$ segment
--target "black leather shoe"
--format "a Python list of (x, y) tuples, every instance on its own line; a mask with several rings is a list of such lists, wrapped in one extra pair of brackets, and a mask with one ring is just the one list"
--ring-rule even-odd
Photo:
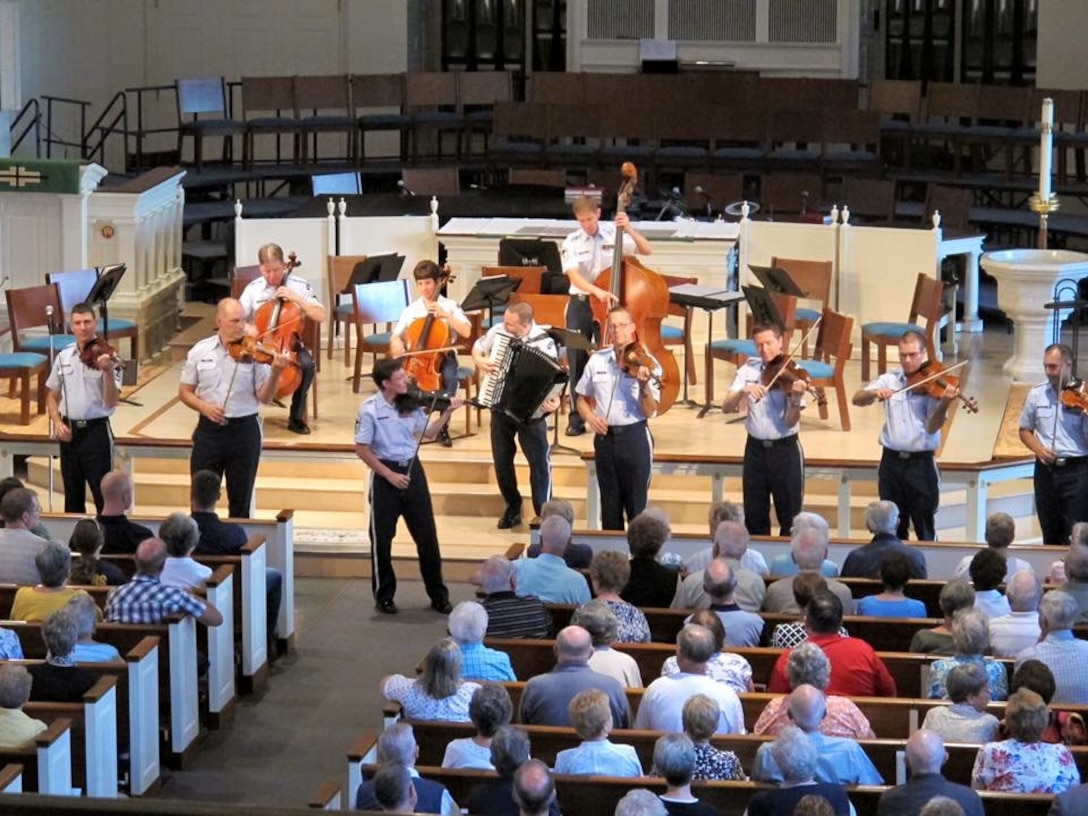
[(307, 435), (311, 434), (311, 430), (305, 422), (300, 420), (290, 420), (287, 426), (288, 430), (294, 433), (302, 435)]
[(390, 600), (379, 601), (375, 604), (375, 608), (381, 613), (390, 615), (397, 614), (399, 610), (394, 601)]
[(452, 440), (446, 427), (444, 427), (439, 431), (437, 439), (439, 443), (444, 447), (452, 447)]
[(577, 424), (571, 423), (566, 427), (565, 435), (573, 437), (576, 436), (584, 435), (586, 431), (584, 424)]
[(520, 525), (522, 520), (520, 512), (513, 508), (507, 508), (497, 524), (497, 529), (504, 530)]
[(435, 600), (431, 602), (431, 608), (437, 612), (444, 614), (449, 614), (453, 608), (448, 600)]

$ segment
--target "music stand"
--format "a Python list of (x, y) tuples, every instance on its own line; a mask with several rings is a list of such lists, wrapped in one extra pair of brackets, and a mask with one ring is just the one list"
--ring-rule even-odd
[(495, 306), (507, 303), (511, 294), (518, 289), (523, 280), (505, 275), (483, 276), (479, 278), (460, 306), (466, 312), (488, 309), (490, 318), (489, 326), (494, 324), (495, 316)]
[(544, 266), (547, 270), (542, 280), (542, 294), (566, 294), (570, 283), (564, 272), (559, 248), (555, 241), (536, 238), (505, 237), (499, 241), (498, 264), (505, 266)]
[(368, 256), (365, 260), (356, 264), (344, 288), (337, 294), (346, 295), (351, 294), (355, 286), (360, 285), (397, 280), (406, 257), (392, 253)]
[[(685, 308), (701, 308), (707, 313), (708, 321), (707, 348), (713, 343), (713, 316), (717, 310), (727, 307), (735, 307), (744, 297), (740, 292), (725, 290), (718, 286), (695, 284), (680, 284), (669, 288), (670, 301)], [(701, 405), (688, 398), (688, 385), (686, 371), (683, 378), (683, 398), (680, 404), (688, 407), (701, 409), (696, 418), (704, 418), (712, 407), (709, 402)]]
[[(85, 299), (86, 303), (98, 306), (101, 314), (103, 339), (108, 345), (108, 301), (116, 291), (127, 268), (126, 264), (120, 263), (97, 268), (98, 277)], [(134, 359), (127, 364), (122, 372), (122, 385), (136, 386), (138, 361)], [(121, 398), (120, 401), (139, 407), (143, 407), (139, 403), (127, 398)]]
[(746, 285), (742, 285), (741, 289), (750, 308), (755, 324), (768, 323), (784, 328), (784, 321), (781, 313), (767, 289)]
[[(551, 327), (545, 331), (556, 343), (561, 348), (565, 350), (575, 350), (590, 351), (595, 347), (590, 339), (579, 332), (557, 327)], [(553, 440), (549, 447), (549, 452), (567, 453), (573, 455), (581, 455), (581, 451), (572, 447), (561, 445), (559, 441), (559, 419), (560, 411), (556, 411), (553, 429)], [(560, 394), (560, 405), (567, 392), (568, 385), (573, 390), (576, 384), (571, 382), (569, 378)], [(576, 411), (575, 398), (571, 398), (571, 412)]]
[(768, 292), (775, 292), (781, 294), (794, 296), (800, 298), (808, 298), (808, 293), (801, 289), (786, 270), (776, 267), (767, 267), (749, 264), (749, 269)]

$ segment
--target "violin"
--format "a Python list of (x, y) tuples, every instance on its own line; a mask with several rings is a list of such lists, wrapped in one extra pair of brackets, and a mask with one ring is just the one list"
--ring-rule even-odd
[(417, 388), (411, 388), (403, 394), (398, 394), (394, 399), (394, 404), (400, 414), (404, 415), (424, 407), (429, 412), (441, 412), (449, 408), (452, 398), (443, 392), (437, 391), (427, 391)]
[[(253, 362), (272, 365), (279, 354), (278, 350), (273, 346), (259, 341), (253, 337), (246, 336), (239, 340), (228, 342), (228, 352), (233, 359), (243, 362)], [(299, 367), (300, 363), (295, 359), (289, 359), (287, 364)]]
[(791, 357), (780, 353), (776, 358), (765, 364), (762, 373), (762, 385), (772, 390), (792, 391), (795, 382), (800, 381), (806, 383), (806, 390), (819, 407), (825, 406), (827, 402), (824, 392), (812, 385), (812, 375)]
[(618, 361), (621, 368), (626, 375), (633, 378), (637, 378), (639, 369), (643, 366), (651, 372), (650, 380), (660, 387), (661, 382), (660, 378), (651, 374), (657, 365), (657, 361), (650, 354), (647, 349), (636, 340), (623, 348), (618, 355)]
[[(298, 360), (298, 349), (302, 347), (302, 334), (305, 324), (305, 315), (300, 305), (277, 297), (261, 305), (254, 315), (253, 322), (257, 329), (257, 337), (272, 353), (272, 359), (278, 354), (286, 356), (291, 364), (283, 369), (277, 382), (276, 398), (281, 399), (294, 393), (302, 383), (302, 372)], [(285, 285), (291, 270), (300, 265), (295, 252), (290, 252), (280, 286)], [(252, 355), (246, 355), (245, 359), (252, 359), (258, 362), (271, 362), (264, 352), (260, 352), (261, 360)]]
[(89, 368), (98, 369), (97, 360), (102, 355), (109, 356), (115, 370), (125, 369), (125, 361), (119, 357), (116, 348), (112, 346), (103, 338), (95, 336), (80, 350), (79, 355), (81, 362)]
[(1086, 384), (1084, 380), (1078, 378), (1074, 378), (1067, 383), (1061, 390), (1060, 395), (1060, 401), (1062, 406), (1069, 410), (1084, 412), (1088, 412), (1088, 392), (1086, 392)]
[[(960, 378), (956, 376), (945, 373), (947, 369), (939, 362), (927, 360), (921, 364), (916, 372), (907, 376), (905, 390), (920, 390), (929, 396), (939, 399), (943, 397), (946, 389), (950, 387), (959, 389), (960, 385)], [(976, 399), (959, 394), (958, 398), (969, 413), (977, 413), (979, 409)]]

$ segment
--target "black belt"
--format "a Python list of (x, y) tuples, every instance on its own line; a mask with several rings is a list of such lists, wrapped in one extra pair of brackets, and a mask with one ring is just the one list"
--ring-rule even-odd
[(410, 459), (395, 460), (387, 459), (380, 459), (379, 461), (383, 464), (392, 469), (399, 469), (405, 471), (409, 470), (415, 458)]
[[(258, 415), (256, 414), (252, 414), (240, 417), (227, 417), (224, 421), (226, 425), (240, 424), (255, 421)], [(212, 427), (224, 427), (219, 423), (214, 422), (201, 414), (200, 422)]]
[(759, 445), (765, 448), (794, 446), (798, 438), (797, 433), (789, 436), (776, 439), (763, 440), (750, 435), (748, 439)]
[(80, 420), (62, 416), (62, 421), (71, 428), (80, 429), (101, 425), (108, 424), (110, 417), (102, 417)]
[(584, 294), (573, 294), (568, 296), (572, 299), (582, 301), (587, 301), (589, 298), (589, 296)]
[(633, 423), (622, 425), (610, 425), (608, 428), (607, 435), (619, 436), (630, 432), (637, 429), (645, 429), (647, 422), (644, 420)]
[(888, 448), (884, 448), (886, 454), (904, 460), (931, 458), (934, 456), (934, 451), (929, 450), (917, 451), (899, 451)]
[(1057, 457), (1053, 463), (1052, 466), (1056, 468), (1064, 468), (1082, 465), (1088, 462), (1088, 456), (1077, 456), (1075, 457)]

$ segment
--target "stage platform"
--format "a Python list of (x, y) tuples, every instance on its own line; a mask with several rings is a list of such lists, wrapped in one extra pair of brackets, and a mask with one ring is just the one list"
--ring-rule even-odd
[[(312, 436), (300, 436), (286, 431), (287, 409), (270, 406), (262, 411), (265, 439), (257, 489), (257, 517), (270, 517), (285, 507), (296, 511), (297, 548), (303, 560), (312, 555), (330, 559), (312, 570), (329, 574), (356, 574), (367, 565), (367, 470), (354, 454), (353, 431), (357, 406), (375, 390), (365, 378), (361, 394), (353, 394), (341, 347), (330, 362), (323, 351), (317, 382), (318, 416), (311, 420)], [(421, 451), (434, 497), (439, 532), (446, 558), (475, 560), (506, 549), (511, 543), (527, 540), (528, 526), (504, 532), (494, 526), (504, 507), (492, 475), (487, 412), (479, 426), (473, 409), (469, 434), (464, 409), (450, 423), (455, 445), (448, 449), (429, 443)], [(176, 399), (181, 362), (142, 366), (139, 385), (123, 393), (141, 405), (121, 404), (112, 423), (119, 445), (134, 441), (172, 445), (169, 458), (136, 461), (136, 508), (142, 515), (186, 508), (188, 483), (186, 446), (197, 415)], [(1024, 455), (1014, 432), (1018, 405), (1026, 388), (1011, 387), (1000, 366), (1011, 350), (1011, 336), (994, 330), (963, 338), (959, 352), (970, 357), (964, 391), (979, 400), (979, 414), (954, 411), (940, 456), (942, 462), (963, 464)], [(813, 404), (803, 414), (801, 436), (806, 458), (872, 464), (874, 482), (854, 485), (849, 522), (854, 535), (864, 536), (862, 511), (875, 492), (875, 467), (881, 450), (876, 442), (883, 419), (880, 408), (850, 408), (853, 430), (840, 431), (834, 393), (830, 393), (828, 421), (821, 420)], [(700, 420), (697, 409), (678, 405), (652, 422), (656, 456), (742, 455), (745, 438), (744, 422), (715, 410)], [(674, 473), (654, 478), (649, 501), (666, 509), (676, 531), (703, 532), (711, 493), (710, 479)], [(553, 453), (554, 495), (573, 501), (584, 527), (586, 480), (580, 453), (592, 450), (592, 436), (566, 437), (561, 430), (557, 441), (576, 453)], [(48, 418), (39, 416), (28, 426), (17, 426), (17, 400), (0, 399), (0, 434), (48, 444)], [(808, 479), (805, 507), (825, 514), (837, 526), (837, 486), (832, 479)], [(1018, 511), (1019, 540), (1037, 535), (1030, 506), (1030, 480), (1002, 487)], [(942, 502), (941, 536), (948, 540), (962, 540), (962, 490), (947, 490)], [(43, 505), (48, 507), (48, 460), (44, 456), (29, 461), (29, 480), (43, 492)], [(715, 368), (719, 396), (732, 380), (733, 366), (718, 362)], [(397, 556), (412, 558), (414, 549), (402, 525), (395, 543)], [(859, 361), (847, 365), (847, 394), (861, 386)], [(701, 354), (695, 363), (701, 381), (688, 392), (695, 402), (703, 398)], [(740, 480), (725, 480), (725, 496), (740, 500)], [(528, 498), (527, 471), (519, 471), (524, 494)], [(526, 500), (526, 522), (533, 516)], [(54, 494), (53, 507), (64, 506)], [(53, 479), (59, 490), (59, 470)]]

